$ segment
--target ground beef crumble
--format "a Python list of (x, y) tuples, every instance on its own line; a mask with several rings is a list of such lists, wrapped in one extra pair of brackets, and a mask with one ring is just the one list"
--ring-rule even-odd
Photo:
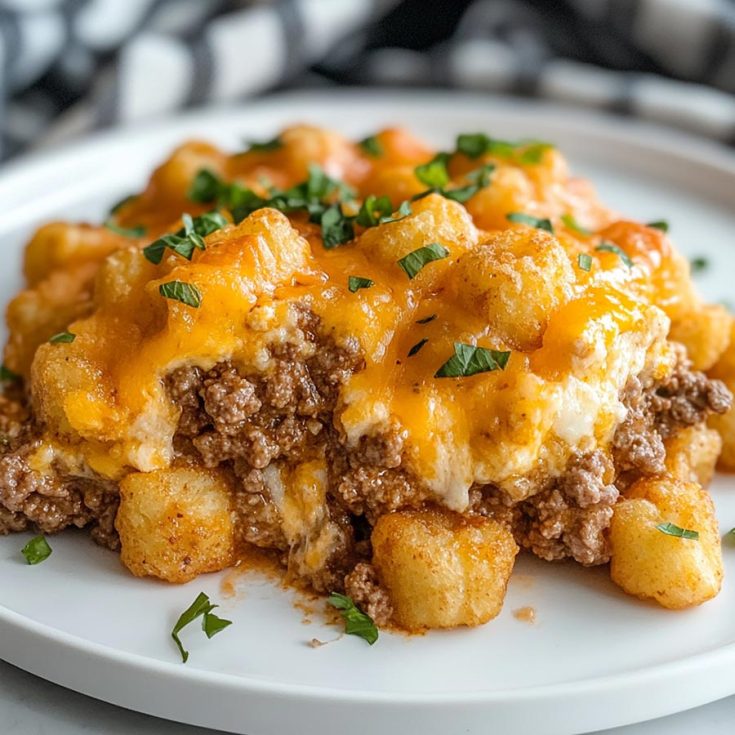
[(664, 440), (684, 427), (695, 425), (705, 420), (712, 413), (723, 414), (731, 407), (732, 395), (721, 381), (708, 378), (705, 374), (691, 370), (691, 366), (682, 349), (675, 369), (664, 381), (656, 382), (651, 377), (641, 376), (631, 378), (623, 391), (622, 401), (628, 411), (626, 417), (617, 430), (613, 440), (613, 451), (616, 468), (620, 475), (618, 484), (627, 484), (638, 475), (649, 475), (662, 472), (665, 468), (665, 453)]
[(381, 585), (376, 571), (370, 563), (359, 562), (347, 576), (344, 585), (346, 594), (365, 612), (369, 615), (378, 626), (385, 625), (390, 620), (393, 610), (389, 594)]

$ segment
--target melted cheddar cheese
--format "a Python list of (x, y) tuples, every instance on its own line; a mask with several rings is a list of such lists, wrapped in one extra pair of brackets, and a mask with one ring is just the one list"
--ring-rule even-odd
[[(9, 305), (6, 365), (28, 378), (34, 411), (46, 433), (29, 461), (36, 470), (56, 465), (73, 474), (89, 474), (117, 480), (133, 470), (146, 472), (169, 467), (174, 457), (173, 442), (180, 411), (164, 389), (164, 377), (185, 364), (209, 369), (225, 359), (248, 371), (268, 372), (273, 345), (298, 342), (297, 308), (307, 308), (319, 317), (322, 330), (338, 344), (357, 339), (366, 365), (343, 385), (333, 423), (350, 445), (397, 424), (405, 437), (404, 461), (441, 504), (463, 511), (472, 484), (494, 484), (517, 500), (529, 495), (539, 477), (558, 477), (573, 454), (608, 446), (625, 412), (619, 396), (630, 377), (644, 373), (660, 378), (670, 371), (675, 360), (666, 338), (671, 324), (699, 303), (689, 282), (688, 267), (659, 230), (622, 220), (599, 203), (587, 183), (571, 176), (561, 155), (551, 147), (532, 163), (490, 153), (475, 160), (456, 152), (448, 161), (451, 186), (465, 186), (472, 171), (484, 164), (495, 164), (489, 182), (463, 205), (436, 192), (415, 200), (407, 217), (370, 228), (356, 227), (354, 240), (332, 249), (324, 248), (319, 228), (303, 215), (264, 208), (207, 236), (189, 261), (168, 249), (159, 265), (148, 261), (141, 249), (161, 235), (179, 230), (183, 212), (196, 216), (212, 208), (187, 198), (193, 178), (202, 168), (264, 194), (264, 183), (282, 189), (304, 181), (311, 163), (356, 189), (360, 201), (370, 195), (388, 195), (394, 207), (425, 190), (414, 171), (436, 153), (404, 131), (392, 128), (377, 135), (382, 153), (375, 157), (337, 134), (307, 127), (286, 129), (276, 150), (229, 155), (203, 142), (186, 143), (155, 171), (146, 189), (115, 215), (119, 227), (146, 227), (146, 236), (132, 239), (101, 227), (56, 223), (43, 227), (28, 246), (25, 269), (29, 287)], [(299, 536), (300, 517), (323, 505), (324, 468), (309, 465), (291, 483), (307, 489), (294, 497), (274, 474), (270, 479), (289, 539)], [(437, 378), (434, 373), (452, 356), (455, 342), (511, 353), (505, 368), (466, 377)], [(397, 262), (409, 253), (436, 242), (447, 248), (448, 257), (427, 263), (412, 280)], [(202, 296), (199, 308), (160, 296), (159, 285), (173, 281), (194, 284)], [(555, 234), (506, 218), (514, 212), (550, 220)], [(72, 343), (48, 344), (48, 336), (63, 329), (76, 335)], [(347, 288), (350, 275), (372, 280), (373, 286), (352, 292)], [(568, 224), (577, 220), (590, 234)], [(592, 257), (586, 270), (580, 254)], [(328, 526), (320, 543), (329, 544)]]

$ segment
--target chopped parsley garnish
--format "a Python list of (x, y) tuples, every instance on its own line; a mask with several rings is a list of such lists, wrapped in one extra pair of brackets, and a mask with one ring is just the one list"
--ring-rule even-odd
[(397, 261), (399, 266), (403, 269), (411, 280), (430, 262), (442, 259), (447, 257), (449, 253), (448, 249), (439, 243), (432, 243), (426, 246), (416, 249)]
[(676, 537), (695, 540), (699, 539), (699, 532), (692, 530), (682, 528), (670, 522), (662, 523), (655, 527), (664, 534)]
[(174, 233), (163, 236), (143, 249), (144, 256), (155, 265), (160, 263), (167, 248), (190, 261), (195, 249), (205, 250), (204, 237), (227, 225), (227, 221), (222, 214), (217, 211), (212, 211), (193, 218), (188, 214), (182, 215), (183, 228)]
[(331, 249), (352, 240), (354, 236), (354, 230), (351, 217), (346, 216), (342, 211), (340, 204), (334, 204), (326, 209), (321, 216), (321, 231), (323, 242), (323, 246), (327, 249)]
[(40, 563), (47, 559), (52, 554), (52, 550), (46, 539), (43, 535), (39, 535), (30, 540), (22, 549), (21, 552), (29, 565), (35, 565)]
[(428, 163), (417, 166), (414, 170), (416, 178), (422, 183), (434, 190), (442, 189), (449, 183), (450, 179), (447, 166), (451, 154), (444, 152), (440, 152)]
[(690, 264), (691, 268), (691, 272), (694, 274), (700, 273), (708, 269), (709, 265), (709, 261), (704, 257), (700, 256), (691, 259)]
[(127, 228), (122, 227), (109, 220), (103, 224), (109, 230), (124, 237), (131, 238), (138, 238), (144, 236), (146, 232), (146, 228), (142, 226), (138, 226)]
[(554, 230), (552, 223), (548, 218), (539, 218), (520, 212), (511, 212), (506, 215), (506, 219), (511, 222), (523, 224), (546, 231), (553, 234)]
[(515, 158), (520, 164), (537, 164), (541, 162), (544, 152), (554, 147), (549, 142), (530, 140), (524, 140), (515, 142), (492, 138), (483, 133), (473, 133), (471, 134), (461, 134), (457, 137), (456, 150), (474, 159), (486, 154), (494, 155), (503, 158)]
[(372, 645), (378, 640), (379, 635), (379, 631), (372, 618), (357, 607), (353, 600), (348, 596), (338, 593), (333, 592), (328, 599), (328, 603), (340, 611), (345, 624), (345, 633), (360, 637)]
[(408, 353), (408, 357), (412, 357), (418, 353), (429, 340), (426, 338), (422, 338), (420, 341), (411, 347)]
[(219, 197), (225, 185), (217, 175), (208, 169), (202, 169), (197, 172), (188, 191), (188, 198), (192, 201), (204, 203), (208, 203), (213, 201)]
[(437, 314), (432, 314), (428, 316), (417, 320), (416, 319), (416, 324), (422, 324), (420, 325), (426, 324), (436, 319), (437, 318)]
[(606, 242), (602, 242), (594, 249), (597, 251), (610, 252), (618, 255), (621, 260), (628, 268), (632, 268), (634, 264), (632, 260), (622, 248), (612, 243)]
[(112, 215), (116, 214), (122, 208), (134, 200), (140, 195), (134, 194), (124, 197), (113, 205), (112, 206), (109, 211), (109, 214)]
[(495, 165), (490, 163), (467, 173), (466, 177), (471, 183), (465, 186), (452, 189), (440, 189), (439, 192), (445, 197), (461, 203), (465, 203), (481, 189), (488, 185), (490, 181), (490, 176), (495, 169)]
[(48, 341), (52, 344), (66, 343), (70, 343), (74, 341), (76, 337), (76, 335), (67, 331), (65, 331), (56, 334), (50, 337)]
[(384, 151), (381, 143), (375, 135), (373, 135), (365, 138), (358, 143), (361, 149), (368, 155), (374, 158), (382, 156)]
[(355, 219), (356, 223), (364, 227), (370, 227), (400, 221), (412, 213), (411, 205), (409, 201), (402, 202), (397, 211), (397, 216), (392, 218), (393, 208), (390, 198), (386, 196), (382, 196), (368, 195), (363, 202), (359, 211)]
[(213, 614), (212, 610), (219, 606), (212, 604), (206, 594), (200, 593), (190, 607), (182, 613), (174, 627), (171, 634), (182, 656), (182, 662), (186, 663), (189, 657), (189, 653), (182, 645), (179, 634), (183, 628), (198, 618), (203, 616), (202, 629), (209, 639), (231, 624), (231, 621), (222, 619)]
[(164, 283), (159, 286), (159, 293), (164, 297), (169, 299), (178, 301), (186, 305), (196, 308), (200, 306), (202, 298), (198, 289), (192, 284), (181, 281), (176, 280)]
[(358, 290), (363, 289), (369, 288), (374, 285), (374, 281), (370, 279), (362, 277), (356, 276), (349, 276), (348, 281), (348, 290), (353, 293), (357, 292)]
[(583, 236), (589, 236), (593, 234), (592, 231), (579, 224), (574, 216), (570, 214), (565, 214), (561, 216), (562, 223), (569, 229)]
[(647, 223), (647, 226), (652, 228), (657, 229), (667, 234), (669, 230), (669, 225), (668, 221), (664, 220), (657, 220), (659, 221), (654, 221)]
[(21, 376), (2, 364), (0, 367), (0, 382), (14, 382), (20, 380)]
[(240, 153), (239, 155), (254, 152), (271, 152), (279, 149), (283, 147), (283, 143), (279, 135), (278, 136), (270, 140), (260, 142), (256, 141), (245, 141), (248, 148)]
[(505, 369), (510, 356), (510, 351), (499, 351), (461, 343), (454, 343), (454, 355), (447, 360), (437, 371), (434, 377), (440, 378), (451, 377), (468, 377), (479, 373)]
[(451, 180), (447, 167), (451, 154), (440, 151), (429, 163), (418, 166), (414, 170), (416, 177), (423, 183), (427, 185), (429, 189), (413, 197), (414, 201), (436, 192), (447, 198), (463, 203), (473, 196), (482, 188), (489, 184), (491, 174), (495, 168), (495, 164), (489, 163), (467, 173), (466, 178), (470, 181), (470, 185), (449, 189), (445, 188)]
[(590, 272), (592, 263), (592, 257), (588, 254), (580, 253), (577, 260), (579, 268), (584, 271)]

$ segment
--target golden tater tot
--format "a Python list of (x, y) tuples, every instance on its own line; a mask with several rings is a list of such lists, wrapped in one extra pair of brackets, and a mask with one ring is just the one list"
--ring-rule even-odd
[(431, 510), (427, 511), (403, 511), (381, 516), (372, 532), (373, 562), (393, 602), (395, 622), (409, 630), (483, 624), (500, 612), (518, 548), (510, 531), (498, 522), (485, 518), (468, 518), (446, 511)]
[[(629, 594), (645, 599), (653, 599), (665, 608), (678, 609), (699, 605), (716, 596), (720, 590), (723, 574), (720, 540), (713, 504), (709, 494), (696, 483), (682, 481), (669, 476), (639, 480), (627, 491), (625, 499), (616, 504), (610, 529), (611, 557), (610, 571), (612, 580)], [(699, 535), (696, 539), (679, 537), (665, 533), (659, 527), (669, 523)]]
[(188, 581), (203, 573), (221, 570), (233, 563), (234, 523), (231, 505), (231, 490), (220, 474), (202, 469), (171, 469), (144, 473), (131, 473), (120, 484), (120, 505), (116, 520), (116, 527), (120, 536), (122, 562), (135, 576), (153, 576), (170, 582), (181, 583)]

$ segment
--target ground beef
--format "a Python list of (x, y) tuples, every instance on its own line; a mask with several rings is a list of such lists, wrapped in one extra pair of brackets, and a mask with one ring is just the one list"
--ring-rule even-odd
[[(623, 392), (621, 399), (627, 410), (626, 417), (617, 430), (613, 440), (613, 449), (616, 467), (619, 473), (627, 473), (651, 475), (662, 472), (665, 468), (665, 453), (664, 440), (685, 426), (695, 425), (703, 421), (712, 413), (725, 413), (731, 405), (732, 395), (721, 381), (710, 379), (703, 373), (691, 371), (691, 364), (682, 351), (674, 371), (662, 381), (656, 382), (650, 377), (634, 377), (630, 379)], [(625, 485), (631, 478), (624, 477), (620, 479)]]
[(263, 549), (286, 550), (288, 546), (281, 527), (281, 516), (265, 483), (261, 471), (250, 467), (244, 462), (238, 461), (234, 463), (235, 475), (241, 480), (234, 496), (234, 504), (238, 519), (237, 526), (239, 541), (249, 543)]
[(54, 475), (43, 475), (31, 469), (24, 458), (32, 446), (19, 451), (9, 453), (0, 458), (0, 505), (4, 511), (0, 515), (0, 535), (32, 527), (43, 533), (55, 533), (69, 526), (84, 527), (89, 525), (93, 537), (98, 543), (113, 549), (119, 548), (119, 541), (113, 525), (118, 503), (117, 489), (114, 484), (83, 478), (60, 478)]
[(517, 541), (522, 548), (528, 549), (541, 558), (550, 561), (571, 557), (581, 564), (589, 566), (605, 563), (609, 560), (609, 549), (605, 533), (613, 516), (613, 507), (619, 496), (618, 489), (611, 483), (614, 473), (609, 459), (600, 450), (586, 455), (578, 455), (573, 458), (565, 474), (542, 492), (520, 503), (513, 515), (513, 530)]
[(389, 594), (380, 584), (377, 573), (371, 564), (360, 561), (346, 577), (344, 583), (345, 592), (357, 605), (360, 609), (368, 614), (379, 627), (388, 623), (392, 615), (393, 609)]
[(299, 323), (303, 340), (299, 345), (289, 343), (276, 345), (271, 351), (272, 363), (267, 372), (245, 371), (226, 361), (206, 372), (190, 367), (179, 368), (168, 377), (166, 383), (171, 398), (180, 406), (182, 411), (177, 433), (191, 439), (191, 443), (176, 442), (176, 448), (185, 450), (193, 446), (207, 467), (216, 467), (225, 462), (245, 463), (252, 469), (263, 469), (274, 461), (281, 460), (293, 464), (323, 454), (325, 441), (322, 435), (325, 426), (330, 426), (339, 388), (351, 374), (363, 366), (364, 362), (356, 340), (337, 347), (334, 341), (318, 334), (318, 319), (302, 311)]

